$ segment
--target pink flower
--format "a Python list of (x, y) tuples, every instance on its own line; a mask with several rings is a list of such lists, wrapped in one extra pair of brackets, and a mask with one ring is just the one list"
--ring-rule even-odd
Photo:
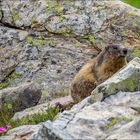
[(0, 133), (4, 133), (8, 130), (6, 128), (2, 127), (0, 127)]
[(10, 128), (12, 127), (10, 125), (6, 125), (6, 127), (0, 127), (0, 133), (4, 133)]

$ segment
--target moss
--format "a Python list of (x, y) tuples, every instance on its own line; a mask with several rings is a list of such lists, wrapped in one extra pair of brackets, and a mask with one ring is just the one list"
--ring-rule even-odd
[(108, 130), (114, 128), (115, 125), (122, 122), (123, 121), (127, 122), (131, 120), (131, 119), (125, 117), (123, 118), (116, 118), (118, 117), (114, 118), (106, 125), (104, 129), (105, 129), (106, 132)]

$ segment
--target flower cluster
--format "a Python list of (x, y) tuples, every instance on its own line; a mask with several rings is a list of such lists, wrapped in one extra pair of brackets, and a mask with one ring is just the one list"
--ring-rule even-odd
[(0, 127), (0, 134), (3, 133), (7, 132), (8, 129), (12, 127), (10, 125), (6, 125), (6, 127)]

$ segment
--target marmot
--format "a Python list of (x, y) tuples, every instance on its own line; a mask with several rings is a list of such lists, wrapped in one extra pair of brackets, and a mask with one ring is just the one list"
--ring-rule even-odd
[(126, 64), (126, 57), (128, 53), (128, 48), (127, 48), (122, 45), (116, 44), (111, 44), (113, 45), (108, 45), (98, 56), (87, 63), (85, 64), (74, 78), (74, 79), (72, 82), (70, 90), (71, 92), (71, 96), (75, 104), (79, 102), (88, 96), (89, 96), (96, 86), (103, 82), (110, 77)]
[(126, 59), (129, 49), (123, 46), (124, 45), (115, 44), (111, 44), (113, 45), (109, 45), (103, 49), (103, 51), (95, 58), (86, 63), (76, 75), (73, 80), (70, 89), (70, 95), (65, 97), (54, 99), (56, 100), (52, 101), (52, 104), (56, 104), (58, 106), (63, 110), (64, 108), (64, 110), (68, 107), (70, 107), (75, 104), (79, 102), (88, 96), (92, 94), (91, 93), (95, 88), (98, 85), (103, 82), (110, 77), (120, 69), (127, 63)]

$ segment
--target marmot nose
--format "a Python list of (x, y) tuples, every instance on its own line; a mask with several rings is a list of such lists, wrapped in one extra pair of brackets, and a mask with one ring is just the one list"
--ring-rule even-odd
[(126, 55), (128, 51), (127, 50), (125, 47), (123, 50), (123, 54)]

